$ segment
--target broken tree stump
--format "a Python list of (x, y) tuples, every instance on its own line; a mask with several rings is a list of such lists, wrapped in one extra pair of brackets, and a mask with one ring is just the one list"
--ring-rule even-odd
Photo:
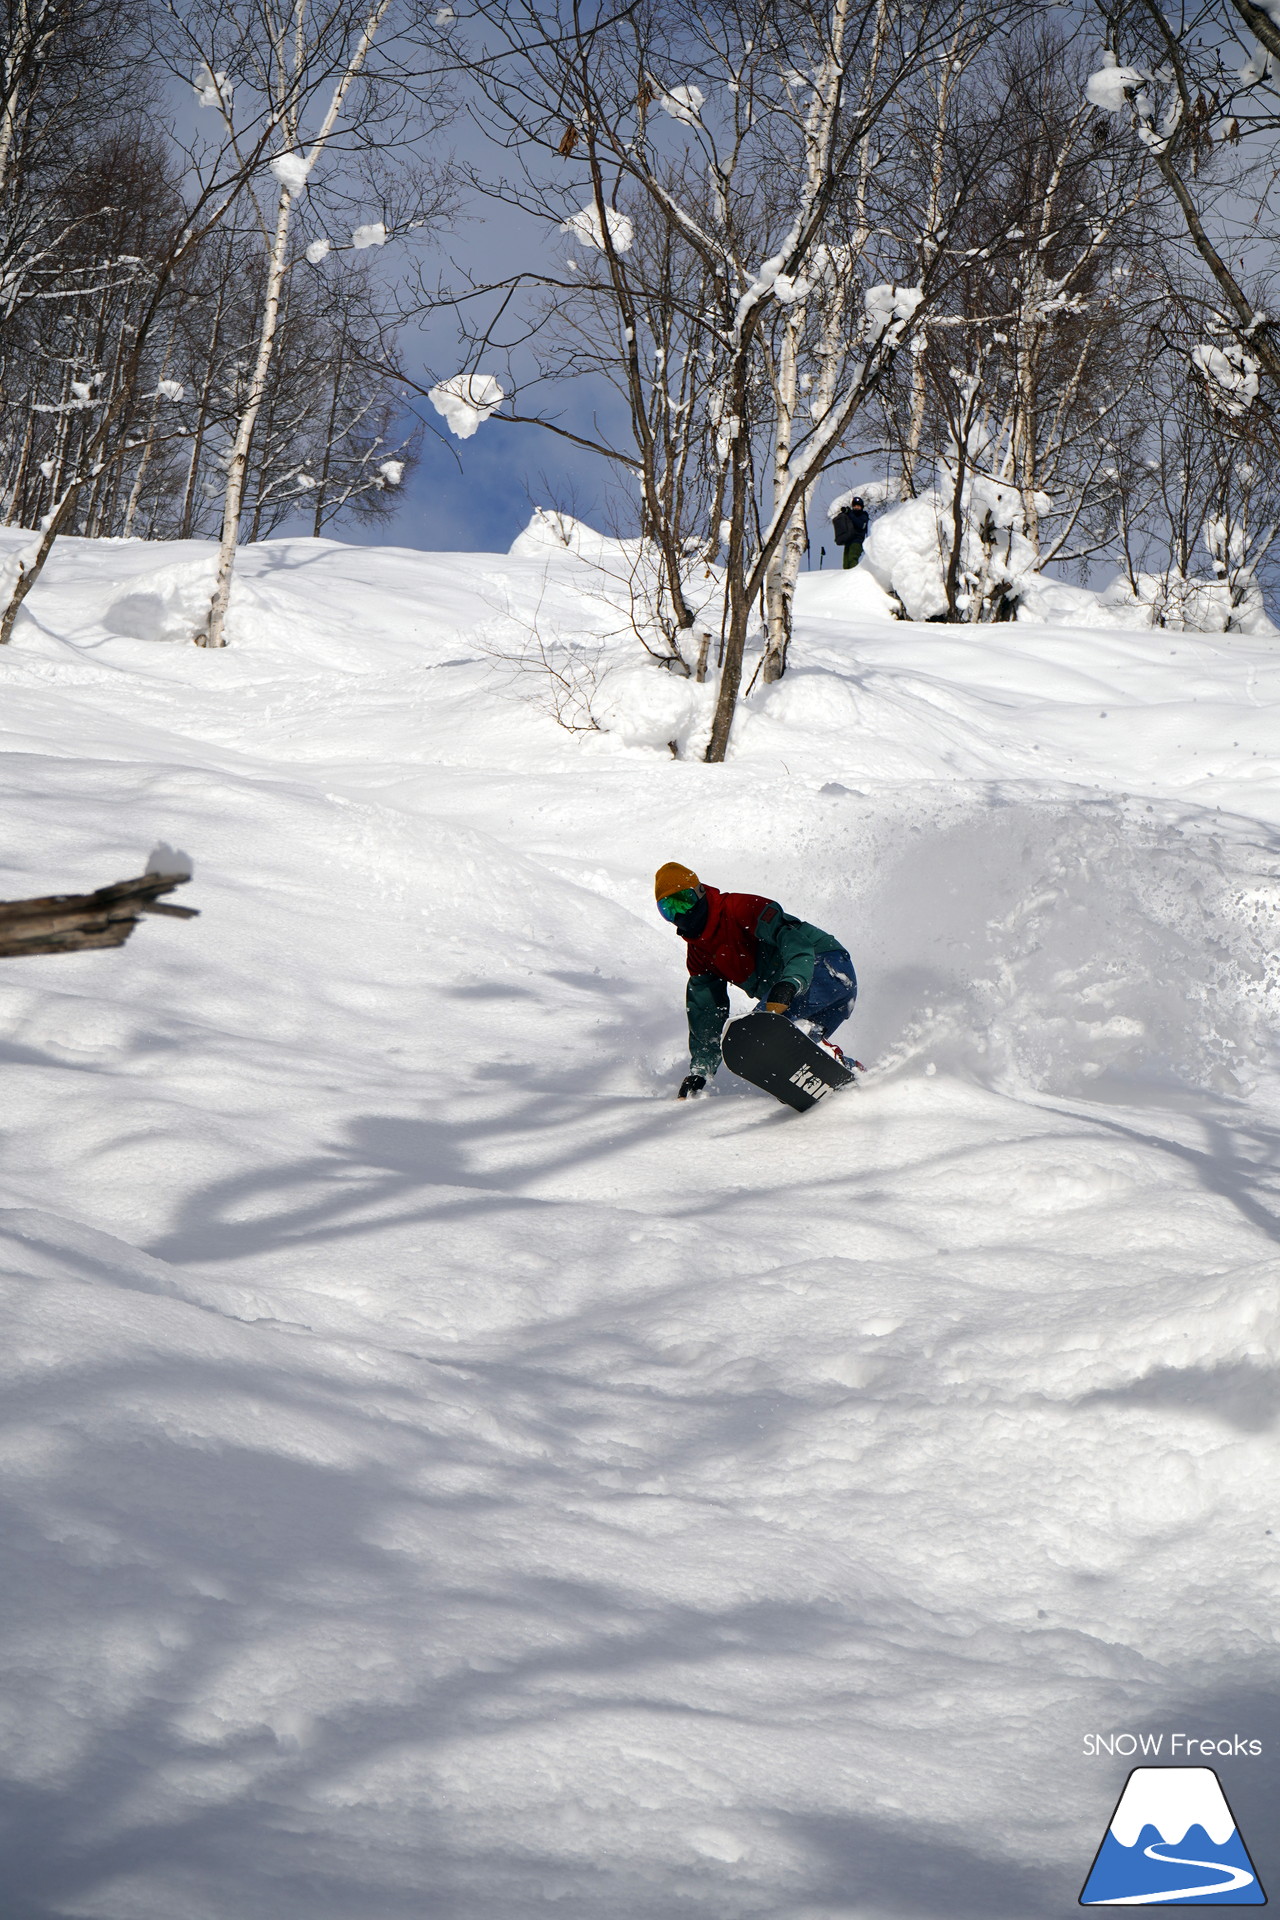
[(122, 881), (82, 895), (59, 895), (0, 903), (0, 958), (61, 953), (124, 945), (141, 915), (149, 913), (187, 919), (198, 917), (198, 910), (162, 903), (157, 896), (171, 892), (191, 876), (148, 873), (136, 879)]

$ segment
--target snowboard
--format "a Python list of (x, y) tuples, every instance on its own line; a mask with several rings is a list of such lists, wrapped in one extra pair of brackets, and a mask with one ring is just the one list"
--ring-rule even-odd
[(810, 1109), (830, 1093), (853, 1084), (856, 1076), (850, 1067), (844, 1067), (816, 1041), (783, 1016), (759, 1009), (729, 1024), (722, 1038), (723, 1063), (735, 1074), (800, 1112)]

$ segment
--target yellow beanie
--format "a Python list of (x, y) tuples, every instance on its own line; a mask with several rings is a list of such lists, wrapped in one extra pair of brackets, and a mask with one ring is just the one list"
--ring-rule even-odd
[(677, 862), (669, 861), (659, 868), (655, 876), (655, 900), (660, 901), (672, 893), (688, 888), (697, 887), (700, 883), (696, 874), (689, 868)]

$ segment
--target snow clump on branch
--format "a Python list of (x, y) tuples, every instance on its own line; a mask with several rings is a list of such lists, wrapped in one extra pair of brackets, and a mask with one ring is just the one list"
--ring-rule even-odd
[(184, 398), (185, 390), (183, 383), (168, 379), (163, 379), (158, 383), (155, 393), (157, 399), (173, 402), (179, 402)]
[(662, 112), (675, 119), (689, 125), (697, 124), (706, 95), (694, 84), (685, 84), (673, 88), (668, 92), (659, 94), (658, 104)]
[(310, 243), (305, 250), (305, 258), (311, 265), (318, 265), (327, 256), (331, 249), (331, 241), (327, 238), (322, 238)]
[[(598, 207), (592, 203), (561, 223), (559, 231), (571, 233), (588, 245), (600, 251), (605, 249), (604, 232)], [(634, 242), (634, 228), (630, 219), (616, 208), (610, 207), (605, 210), (609, 238), (616, 253), (626, 253)]]
[(274, 157), (270, 163), (270, 170), (284, 189), (295, 195), (301, 193), (305, 188), (310, 171), (310, 162), (300, 153), (284, 153)]
[(897, 339), (913, 319), (924, 298), (923, 290), (918, 287), (898, 287), (886, 284), (869, 288), (864, 297), (866, 313), (865, 334), (870, 344)]
[(1089, 103), (1106, 111), (1122, 112), (1128, 103), (1126, 96), (1127, 90), (1141, 86), (1146, 76), (1136, 68), (1118, 66), (1115, 54), (1109, 50), (1103, 53), (1103, 66), (1088, 77), (1085, 87), (1085, 96)]
[(202, 66), (198, 79), (192, 83), (199, 107), (230, 110), (232, 89), (227, 85), (227, 75), (225, 71), (213, 72), (207, 64)]
[(351, 245), (356, 250), (363, 250), (371, 247), (384, 245), (388, 238), (384, 223), (379, 221), (360, 226), (353, 231)]
[(1237, 417), (1244, 414), (1259, 394), (1259, 363), (1234, 342), (1221, 347), (1209, 343), (1200, 343), (1193, 348), (1190, 356), (1193, 364), (1205, 378), (1211, 403), (1225, 413)]
[(428, 399), (456, 437), (465, 439), (473, 436), (479, 425), (488, 419), (501, 405), (506, 396), (499, 382), (493, 376), (480, 374), (459, 374), (433, 387), (428, 394)]
[(1271, 78), (1274, 68), (1273, 58), (1269, 51), (1259, 45), (1255, 45), (1254, 51), (1236, 73), (1236, 77), (1244, 88), (1251, 88)]

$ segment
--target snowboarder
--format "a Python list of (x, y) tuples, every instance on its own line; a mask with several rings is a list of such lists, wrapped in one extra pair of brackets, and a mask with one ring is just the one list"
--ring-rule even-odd
[(691, 868), (669, 861), (656, 872), (655, 895), (660, 912), (687, 943), (688, 984), (686, 994), (690, 1048), (690, 1071), (679, 1088), (680, 1100), (701, 1092), (721, 1062), (721, 1036), (729, 1013), (728, 982), (739, 986), (771, 1013), (783, 1014), (824, 1042), (848, 1018), (857, 996), (856, 974), (848, 952), (834, 937), (784, 911), (778, 903), (762, 896), (724, 892), (702, 883)]
[(847, 570), (858, 565), (869, 530), (869, 515), (861, 497), (856, 495), (839, 506), (833, 515), (833, 537), (843, 548), (843, 568)]

